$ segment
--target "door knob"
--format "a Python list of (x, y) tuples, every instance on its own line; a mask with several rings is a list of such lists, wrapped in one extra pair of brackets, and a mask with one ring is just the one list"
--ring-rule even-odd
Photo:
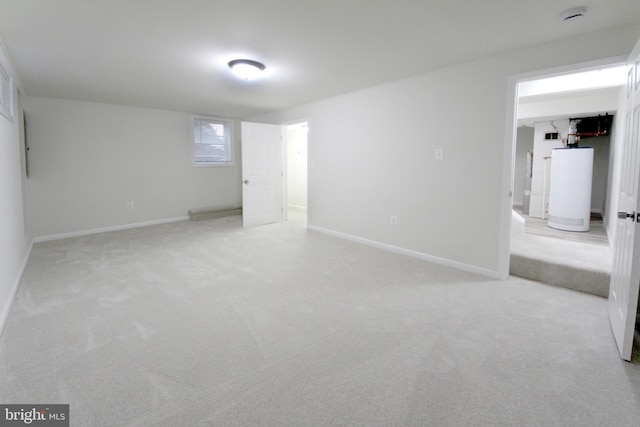
[(640, 223), (640, 212), (636, 213), (636, 212), (631, 213), (623, 212), (618, 212), (618, 219), (620, 219), (624, 220), (628, 218), (630, 218), (634, 221)]
[(244, 184), (248, 185), (249, 184), (249, 180), (247, 179), (246, 179), (242, 182), (244, 182)]

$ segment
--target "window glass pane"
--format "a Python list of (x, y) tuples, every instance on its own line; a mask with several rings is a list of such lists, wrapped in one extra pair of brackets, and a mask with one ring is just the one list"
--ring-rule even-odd
[(0, 64), (0, 113), (6, 117), (11, 120), (12, 118), (12, 100), (11, 85), (10, 78)]
[(231, 122), (219, 120), (207, 119), (193, 119), (194, 127), (193, 131), (194, 139), (194, 162), (197, 164), (232, 164)]

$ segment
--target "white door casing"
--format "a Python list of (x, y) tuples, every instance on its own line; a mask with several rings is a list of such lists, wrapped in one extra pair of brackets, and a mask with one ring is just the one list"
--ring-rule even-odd
[(640, 253), (640, 223), (638, 222), (640, 209), (640, 137), (640, 40), (636, 46), (628, 61), (629, 71), (626, 88), (626, 100), (624, 114), (624, 130), (618, 213), (618, 218), (616, 223), (613, 262), (608, 303), (608, 311), (612, 329), (622, 360), (631, 360), (640, 285), (640, 261), (634, 261), (634, 253), (637, 258)]
[(242, 138), (243, 226), (246, 227), (282, 221), (283, 217), (282, 205), (283, 201), (283, 181), (281, 147), (282, 143), (282, 126), (247, 122), (242, 122), (241, 126)]

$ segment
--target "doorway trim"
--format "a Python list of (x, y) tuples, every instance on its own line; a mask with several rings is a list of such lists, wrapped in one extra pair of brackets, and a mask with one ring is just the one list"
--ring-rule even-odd
[(533, 71), (509, 76), (507, 80), (507, 86), (505, 120), (505, 137), (503, 153), (503, 166), (501, 192), (500, 224), (498, 274), (504, 281), (509, 277), (510, 257), (510, 242), (511, 220), (512, 215), (515, 165), (515, 147), (517, 134), (518, 106), (518, 96), (517, 87), (520, 82), (535, 80), (617, 65), (626, 63), (627, 56), (617, 56), (597, 60)]

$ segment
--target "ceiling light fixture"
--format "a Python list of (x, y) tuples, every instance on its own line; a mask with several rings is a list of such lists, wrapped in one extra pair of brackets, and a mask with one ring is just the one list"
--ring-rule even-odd
[(575, 7), (564, 11), (559, 14), (559, 18), (564, 22), (571, 21), (581, 18), (586, 15), (587, 9), (586, 7), (581, 6), (579, 7)]
[(254, 79), (266, 68), (264, 64), (253, 60), (245, 59), (237, 59), (229, 62), (228, 65), (234, 73), (239, 77), (246, 80)]

